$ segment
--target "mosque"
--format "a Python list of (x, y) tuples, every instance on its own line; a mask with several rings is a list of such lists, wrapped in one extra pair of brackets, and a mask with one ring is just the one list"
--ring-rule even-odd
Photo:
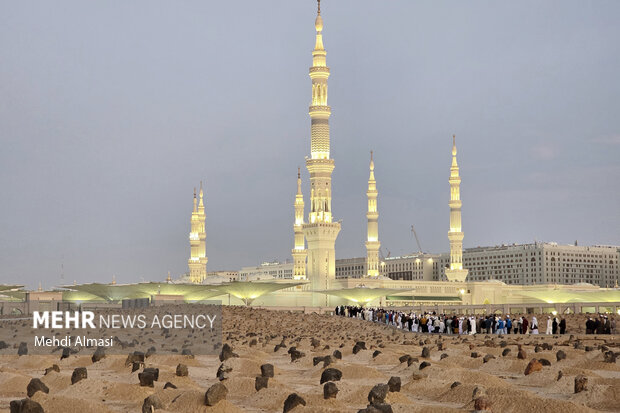
[[(451, 252), (444, 259), (439, 256), (421, 253), (408, 265), (419, 266), (420, 276), (398, 277), (386, 276), (386, 261), (380, 258), (378, 191), (373, 153), (370, 158), (367, 198), (367, 223), (366, 258), (357, 260), (355, 276), (337, 276), (335, 242), (341, 230), (341, 223), (335, 219), (332, 209), (332, 174), (336, 161), (330, 157), (330, 133), (329, 122), (331, 111), (328, 101), (328, 79), (330, 74), (323, 42), (323, 22), (319, 1), (315, 23), (316, 35), (309, 76), (311, 80), (310, 127), (310, 156), (306, 158), (306, 167), (310, 176), (309, 201), (307, 220), (303, 195), (301, 174), (298, 170), (294, 210), (292, 262), (288, 270), (291, 276), (264, 275), (249, 275), (240, 280), (239, 273), (208, 275), (207, 268), (204, 191), (201, 182), (198, 194), (194, 191), (189, 238), (190, 245), (189, 272), (179, 280), (168, 279), (164, 282), (65, 285), (54, 291), (25, 291), (19, 286), (0, 286), (0, 314), (15, 310), (28, 312), (34, 308), (53, 308), (57, 303), (104, 305), (124, 305), (134, 300), (147, 300), (154, 305), (164, 302), (197, 302), (212, 299), (220, 300), (224, 303), (286, 308), (326, 309), (342, 304), (433, 307), (443, 311), (563, 312), (570, 311), (599, 311), (620, 312), (620, 290), (582, 282), (568, 284), (542, 282), (534, 285), (515, 284), (498, 280), (471, 280), (463, 259), (463, 234), (461, 218), (460, 179), (456, 140), (453, 135), (450, 172), (448, 181), (450, 190), (448, 238)], [(619, 249), (614, 246), (609, 253), (614, 254), (609, 265), (617, 270)], [(428, 277), (422, 263), (429, 263), (440, 276)]]

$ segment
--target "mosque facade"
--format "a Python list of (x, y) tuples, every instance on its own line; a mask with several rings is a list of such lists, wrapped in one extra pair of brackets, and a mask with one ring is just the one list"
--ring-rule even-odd
[[(330, 71), (327, 64), (322, 32), (323, 23), (319, 5), (315, 25), (316, 34), (315, 45), (312, 55), (312, 66), (309, 72), (312, 85), (311, 101), (309, 111), (311, 122), (311, 156), (306, 159), (306, 166), (310, 175), (310, 209), (307, 222), (303, 222), (304, 206), (301, 185), (301, 177), (298, 170), (297, 193), (295, 198), (294, 247), (292, 251), (293, 275), (294, 280), (307, 280), (313, 291), (328, 290), (338, 285), (336, 274), (335, 241), (341, 229), (340, 222), (334, 222), (331, 206), (332, 202), (331, 177), (336, 162), (330, 157), (330, 144), (329, 121), (331, 109), (328, 105), (328, 80)], [(382, 264), (380, 257), (378, 194), (373, 155), (371, 150), (367, 196), (367, 237), (365, 245), (367, 253), (363, 265), (356, 265), (364, 270), (362, 276), (365, 280), (382, 283), (393, 281), (391, 278), (382, 276)], [(456, 156), (456, 143), (453, 135), (452, 162), (449, 182), (451, 190), (450, 209), (450, 229), (448, 236), (450, 243), (450, 268), (445, 271), (446, 280), (464, 282), (467, 277), (467, 270), (463, 268), (462, 257), (462, 243), (464, 235), (461, 226), (460, 176)], [(337, 277), (341, 280), (346, 277)]]
[[(329, 122), (331, 111), (328, 101), (328, 80), (330, 72), (323, 40), (323, 22), (319, 4), (315, 24), (315, 43), (309, 75), (311, 80), (310, 125), (310, 156), (305, 159), (310, 179), (309, 195), (310, 203), (306, 221), (301, 170), (297, 174), (297, 190), (294, 200), (293, 245), (290, 262), (283, 263), (271, 262), (252, 267), (245, 267), (237, 273), (237, 280), (263, 280), (268, 279), (301, 281), (305, 284), (273, 293), (265, 303), (288, 305), (292, 304), (322, 306), (343, 300), (330, 298), (320, 292), (359, 287), (399, 289), (416, 293), (389, 297), (395, 302), (460, 302), (469, 304), (510, 301), (507, 287), (515, 285), (540, 285), (553, 282), (556, 286), (575, 284), (574, 272), (577, 266), (572, 264), (570, 277), (547, 277), (561, 264), (553, 264), (548, 252), (542, 253), (538, 248), (548, 248), (548, 244), (536, 244), (534, 250), (529, 246), (475, 248), (463, 250), (464, 235), (461, 216), (460, 172), (457, 157), (456, 138), (453, 134), (452, 157), (448, 182), (450, 190), (448, 239), (450, 247), (450, 253), (432, 254), (422, 252), (396, 257), (380, 257), (378, 192), (373, 155), (371, 150), (367, 194), (367, 222), (366, 257), (336, 259), (335, 242), (341, 229), (341, 224), (333, 219), (331, 175), (336, 163), (330, 156), (330, 135)], [(594, 273), (604, 275), (608, 288), (613, 277), (618, 277), (618, 247), (597, 252), (605, 257), (602, 261), (605, 270), (593, 269)], [(515, 249), (529, 250), (516, 254), (528, 262), (515, 263), (515, 253), (499, 253), (505, 249), (511, 251)], [(598, 285), (598, 277), (578, 281)], [(538, 265), (532, 263), (530, 254), (535, 254)], [(543, 257), (547, 257), (547, 264), (541, 266)], [(189, 278), (203, 283), (199, 277)]]
[[(489, 259), (480, 264), (480, 251), (475, 249), (463, 251), (464, 232), (462, 228), (460, 184), (461, 180), (457, 158), (456, 136), (453, 136), (452, 159), (448, 183), (450, 189), (448, 238), (451, 252), (441, 254), (417, 253), (400, 257), (380, 257), (378, 194), (374, 159), (371, 151), (367, 196), (367, 222), (366, 257), (335, 260), (335, 241), (341, 229), (340, 223), (334, 221), (332, 207), (331, 175), (336, 163), (330, 156), (329, 120), (331, 111), (327, 101), (329, 72), (323, 40), (323, 21), (319, 8), (315, 22), (316, 36), (310, 71), (312, 89), (309, 113), (311, 120), (311, 134), (310, 157), (306, 158), (306, 166), (310, 176), (310, 209), (306, 223), (301, 178), (298, 170), (294, 212), (294, 247), (292, 251), (292, 263), (265, 263), (258, 267), (244, 267), (241, 279), (249, 279), (253, 272), (256, 278), (269, 277), (307, 281), (307, 285), (279, 291), (264, 299), (263, 305), (328, 305), (342, 301), (342, 297), (329, 299), (322, 292), (360, 288), (379, 288), (400, 290), (410, 292), (383, 297), (384, 303), (410, 304), (414, 302), (432, 302), (437, 303), (456, 302), (467, 304), (522, 302), (534, 296), (520, 295), (514, 291), (512, 279), (496, 278), (489, 272), (486, 277), (481, 275), (481, 265), (497, 268), (507, 260)], [(470, 275), (468, 264), (475, 268), (475, 281)], [(616, 256), (620, 253), (617, 248), (613, 251)], [(539, 276), (539, 285), (544, 284)], [(617, 273), (617, 257), (615, 268)]]
[(529, 304), (552, 306), (559, 311), (563, 311), (558, 303), (617, 303), (610, 307), (615, 311), (620, 305), (620, 290), (618, 286), (620, 247), (585, 247), (542, 244), (463, 249), (464, 236), (461, 219), (460, 178), (455, 137), (453, 136), (452, 159), (449, 180), (449, 254), (432, 254), (421, 252), (399, 257), (380, 257), (378, 191), (373, 155), (371, 151), (367, 196), (367, 222), (366, 257), (336, 260), (335, 243), (342, 225), (334, 219), (332, 208), (332, 173), (336, 163), (330, 156), (330, 135), (329, 122), (331, 111), (328, 101), (328, 80), (330, 72), (323, 42), (323, 22), (319, 4), (315, 24), (316, 36), (309, 75), (311, 80), (310, 125), (310, 156), (306, 158), (306, 167), (309, 174), (309, 211), (306, 217), (301, 173), (298, 169), (294, 209), (292, 263), (265, 263), (257, 267), (245, 267), (240, 271), (223, 271), (207, 274), (207, 266), (204, 193), (201, 183), (198, 195), (194, 192), (189, 238), (190, 245), (189, 272), (179, 280), (130, 284), (89, 284), (60, 286), (65, 290), (32, 292), (22, 290), (20, 286), (0, 286), (0, 295), (10, 298), (0, 300), (0, 313), (22, 301), (25, 311), (33, 310), (29, 303), (61, 302), (80, 303), (119, 303), (128, 299), (148, 298), (154, 303), (168, 300), (195, 301), (218, 299), (233, 304), (290, 307), (330, 308), (335, 305), (348, 304), (407, 306), (422, 304), (437, 305), (469, 305), (514, 304), (525, 310)]

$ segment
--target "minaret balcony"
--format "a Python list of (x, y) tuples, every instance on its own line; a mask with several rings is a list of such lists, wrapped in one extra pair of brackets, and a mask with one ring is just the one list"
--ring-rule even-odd
[(330, 71), (329, 67), (325, 66), (313, 66), (309, 68), (309, 73), (314, 73), (318, 72), (321, 73), (325, 73), (329, 74), (330, 72)]
[(308, 169), (312, 168), (311, 173), (315, 172), (317, 173), (322, 172), (326, 172), (325, 178), (330, 178), (335, 165), (334, 159), (326, 158), (309, 158), (305, 160)]
[(315, 114), (320, 114), (327, 115), (331, 114), (331, 108), (332, 107), (328, 106), (314, 105), (316, 106), (310, 106), (309, 108), (309, 112), (310, 116), (314, 115)]
[(337, 222), (316, 222), (314, 223), (307, 223), (303, 225), (304, 233), (308, 230), (313, 229), (319, 229), (323, 228), (330, 229), (336, 229), (340, 230), (341, 223)]

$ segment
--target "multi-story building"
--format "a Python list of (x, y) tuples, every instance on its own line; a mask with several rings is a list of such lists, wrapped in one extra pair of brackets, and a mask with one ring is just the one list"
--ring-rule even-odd
[(239, 271), (239, 280), (242, 281), (266, 279), (293, 279), (294, 262), (288, 262), (282, 263), (277, 261), (275, 262), (264, 262), (258, 266), (244, 267)]
[[(379, 275), (395, 280), (413, 280), (436, 281), (440, 280), (444, 276), (446, 267), (450, 262), (450, 254), (441, 254), (416, 253), (408, 255), (391, 257), (380, 259)], [(367, 261), (366, 257), (342, 259), (336, 260), (336, 278), (362, 278), (366, 276), (367, 272)]]
[(367, 272), (367, 257), (356, 257), (358, 258), (337, 259), (335, 263), (335, 273), (336, 279), (349, 278), (362, 278), (366, 276)]
[(410, 280), (433, 281), (438, 280), (441, 274), (441, 263), (445, 261), (444, 265), (449, 263), (450, 258), (449, 254), (439, 254), (418, 253), (414, 254), (387, 258), (381, 264), (382, 270), (382, 274), (387, 277), (394, 280)]
[(223, 271), (218, 271), (208, 272), (207, 275), (207, 280), (217, 278), (222, 281), (224, 282), (228, 282), (239, 281), (239, 271), (231, 271), (221, 270)]
[[(614, 287), (620, 280), (619, 262), (620, 258), (620, 247), (610, 246), (579, 246), (540, 242), (535, 244), (506, 245), (465, 249), (463, 253), (463, 267), (469, 270), (467, 281), (475, 282), (480, 281), (495, 280), (517, 285), (552, 284), (561, 284), (570, 285), (578, 283), (587, 283), (603, 287)], [(415, 253), (407, 255), (381, 259), (380, 274), (394, 280), (447, 281), (445, 271), (450, 268), (450, 253), (435, 254)], [(336, 259), (336, 278), (363, 278), (366, 273), (366, 258)]]
[(490, 247), (482, 247), (466, 249), (464, 253), (464, 266), (469, 269), (469, 281), (499, 280), (509, 284), (529, 285), (534, 284), (565, 284), (588, 283), (602, 287), (613, 287), (620, 278), (618, 262), (620, 258), (620, 247), (608, 246), (580, 246), (538, 242), (533, 244), (509, 245)]

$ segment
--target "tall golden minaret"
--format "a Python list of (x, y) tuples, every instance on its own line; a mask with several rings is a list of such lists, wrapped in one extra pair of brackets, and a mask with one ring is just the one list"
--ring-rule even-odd
[(197, 206), (196, 189), (194, 189), (193, 211), (191, 217), (191, 228), (189, 236), (191, 250), (190, 257), (188, 261), (190, 282), (195, 283), (202, 283), (206, 277), (206, 267), (208, 259), (206, 254), (205, 212), (204, 207), (202, 182), (200, 183), (199, 202)]
[[(304, 234), (308, 244), (308, 276), (314, 290), (323, 290), (329, 288), (330, 281), (335, 280), (335, 241), (340, 230), (340, 223), (334, 223), (331, 206), (332, 193), (331, 186), (331, 175), (334, 168), (334, 160), (330, 158), (330, 148), (329, 119), (331, 112), (330, 108), (327, 104), (327, 82), (329, 75), (329, 69), (326, 65), (326, 52), (324, 48), (322, 38), (323, 22), (320, 12), (320, 0), (319, 0), (317, 17), (315, 21), (316, 35), (315, 47), (312, 53), (313, 57), (313, 66), (309, 69), (309, 74), (312, 81), (312, 98), (309, 110), (309, 114), (311, 118), (311, 157), (306, 159), (306, 165), (310, 175), (311, 184), (309, 222), (303, 225)], [(319, 298), (320, 294), (315, 294), (315, 300), (314, 305), (330, 305), (327, 296)]]
[(367, 192), (368, 202), (368, 208), (367, 217), (368, 221), (367, 228), (367, 239), (366, 243), (367, 255), (367, 276), (371, 277), (375, 277), (379, 275), (379, 255), (380, 243), (378, 237), (378, 213), (377, 198), (378, 194), (374, 172), (373, 152), (371, 150), (370, 169), (370, 174), (368, 182), (368, 188)]
[(450, 246), (450, 268), (445, 271), (448, 281), (465, 281), (468, 274), (468, 269), (463, 269), (462, 256), (462, 243), (464, 236), (461, 223), (461, 211), (462, 203), (460, 199), (460, 185), (461, 179), (459, 175), (459, 169), (456, 156), (457, 152), (455, 141), (455, 135), (453, 135), (452, 162), (449, 183), (450, 183), (451, 195), (449, 204), (450, 208), (450, 229), (448, 235)]
[(306, 279), (306, 267), (307, 251), (305, 248), (305, 240), (303, 231), (304, 217), (304, 203), (301, 185), (301, 179), (300, 170), (298, 167), (297, 186), (297, 192), (294, 205), (295, 212), (294, 231), (294, 248), (292, 251), (292, 255), (294, 264), (293, 273), (293, 278), (298, 280), (301, 279)]

